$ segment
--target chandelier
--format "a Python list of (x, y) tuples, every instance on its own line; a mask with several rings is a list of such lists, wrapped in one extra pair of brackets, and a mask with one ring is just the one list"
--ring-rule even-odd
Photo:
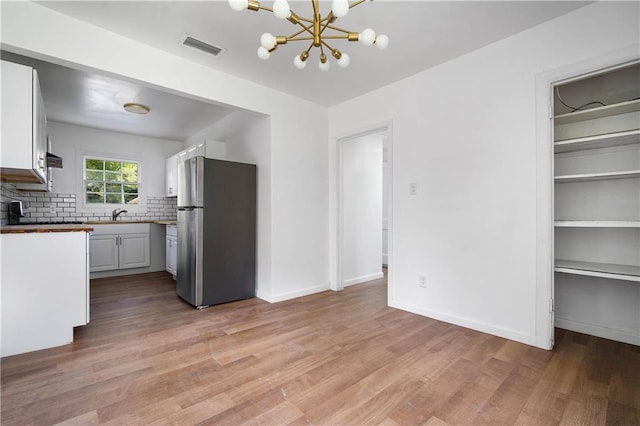
[(348, 66), (350, 62), (349, 55), (329, 45), (326, 40), (346, 40), (352, 42), (359, 42), (366, 46), (374, 45), (382, 50), (386, 48), (390, 39), (385, 35), (376, 35), (373, 29), (368, 28), (359, 33), (342, 29), (332, 25), (337, 19), (346, 16), (350, 9), (362, 3), (367, 0), (358, 0), (351, 3), (347, 0), (333, 0), (331, 11), (322, 19), (319, 8), (319, 0), (312, 0), (313, 10), (313, 19), (302, 17), (294, 13), (286, 0), (275, 0), (272, 8), (264, 7), (256, 0), (228, 0), (230, 6), (233, 10), (240, 11), (247, 9), (254, 11), (265, 10), (271, 12), (279, 19), (286, 19), (293, 24), (303, 28), (288, 36), (275, 36), (269, 33), (262, 34), (257, 54), (260, 59), (267, 60), (273, 51), (280, 45), (293, 41), (310, 41), (310, 46), (294, 57), (294, 66), (299, 69), (305, 69), (312, 49), (317, 47), (320, 51), (319, 62), (319, 70), (328, 71), (330, 67), (327, 53), (331, 54), (336, 60), (338, 65), (343, 68)]

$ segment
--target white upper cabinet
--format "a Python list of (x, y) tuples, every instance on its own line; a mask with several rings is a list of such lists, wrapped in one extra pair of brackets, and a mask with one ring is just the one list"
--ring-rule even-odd
[(46, 183), (47, 177), (46, 157), (47, 141), (46, 118), (43, 101), (36, 70), (28, 66), (2, 61), (1, 78), (2, 93), (1, 97), (2, 113), (1, 147), (2, 155), (0, 167), (3, 179), (12, 182)]
[(177, 175), (178, 153), (166, 159), (166, 186), (165, 195), (169, 197), (172, 196), (177, 196)]
[(165, 196), (172, 197), (177, 195), (177, 172), (178, 164), (191, 158), (198, 156), (217, 159), (225, 159), (226, 153), (226, 143), (212, 140), (207, 140), (192, 146), (166, 159), (166, 175)]

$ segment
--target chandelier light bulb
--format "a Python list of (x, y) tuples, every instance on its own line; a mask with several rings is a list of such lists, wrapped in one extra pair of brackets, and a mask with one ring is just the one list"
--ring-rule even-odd
[(276, 44), (276, 37), (269, 33), (263, 33), (260, 39), (261, 46), (268, 50), (272, 49)]
[(307, 62), (302, 60), (300, 57), (300, 55), (296, 55), (294, 59), (294, 65), (297, 69), (301, 70), (305, 68), (307, 64)]
[(288, 19), (291, 14), (290, 8), (288, 2), (285, 0), (275, 0), (273, 6), (273, 12), (275, 16), (279, 19)]
[(236, 11), (241, 11), (248, 8), (248, 0), (229, 0), (228, 2), (231, 8), (232, 9)]
[(338, 65), (342, 68), (347, 68), (350, 63), (350, 58), (348, 54), (344, 53), (342, 53), (341, 57), (337, 61)]
[(375, 44), (378, 49), (382, 50), (386, 49), (389, 43), (389, 39), (387, 35), (382, 34), (377, 36), (375, 40)]
[(326, 62), (319, 62), (319, 69), (324, 72), (327, 72), (330, 68), (330, 64), (328, 60), (324, 61)]
[(267, 50), (264, 46), (260, 46), (257, 51), (257, 54), (260, 59), (265, 60), (269, 59), (271, 54), (268, 49)]
[(332, 11), (333, 15), (337, 18), (341, 18), (347, 15), (349, 11), (349, 4), (348, 0), (333, 0), (332, 7)]
[(375, 33), (371, 28), (368, 28), (364, 30), (359, 34), (359, 40), (362, 44), (366, 46), (370, 46), (374, 43), (376, 38)]

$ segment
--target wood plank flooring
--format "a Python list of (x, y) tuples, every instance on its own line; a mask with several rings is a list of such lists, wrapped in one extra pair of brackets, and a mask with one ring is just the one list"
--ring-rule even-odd
[(7, 358), (1, 360), (1, 425), (96, 424), (128, 425), (145, 424), (297, 425), (308, 424), (354, 425), (369, 424), (400, 425), (416, 424), (435, 425), (528, 425), (581, 424), (640, 425), (640, 347), (558, 330), (555, 351), (546, 351), (386, 307), (386, 281), (381, 280), (348, 288), (341, 293), (327, 292), (276, 304), (253, 299), (197, 310), (177, 299), (173, 281), (167, 273), (152, 274), (94, 280), (91, 284), (92, 313), (90, 325), (76, 329), (74, 344)]

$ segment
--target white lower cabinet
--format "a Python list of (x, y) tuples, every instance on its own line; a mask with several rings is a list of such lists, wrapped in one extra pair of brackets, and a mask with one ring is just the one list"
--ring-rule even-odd
[[(36, 232), (30, 233), (1, 234), (1, 278), (2, 286), (1, 309), (1, 326), (2, 334), (1, 356), (8, 356), (67, 344), (73, 342), (73, 328), (87, 324), (89, 320), (89, 281), (87, 263), (88, 236), (86, 232)], [(37, 266), (33, 266), (36, 259)]]
[(150, 249), (149, 224), (110, 224), (108, 225), (95, 225), (90, 240), (90, 271), (95, 272), (144, 267), (150, 266)]
[(170, 273), (175, 277), (177, 273), (177, 227), (174, 225), (167, 225), (166, 230), (166, 271)]

